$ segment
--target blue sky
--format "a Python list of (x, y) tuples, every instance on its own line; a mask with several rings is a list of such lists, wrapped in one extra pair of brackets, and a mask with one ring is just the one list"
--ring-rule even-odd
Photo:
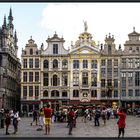
[(96, 43), (96, 44), (100, 43), (104, 43), (105, 36), (109, 34), (114, 35), (115, 41), (116, 46), (123, 45), (128, 38), (128, 34), (132, 32), (135, 26), (136, 31), (140, 33), (140, 3), (0, 3), (0, 25), (4, 24), (3, 23), (3, 18), (5, 13), (8, 18), (10, 6), (12, 9), (14, 19), (13, 24), (14, 22), (14, 28), (16, 29), (18, 38), (18, 44), (19, 48), (18, 53), (18, 57), (20, 58), (22, 48), (24, 48), (31, 36), (35, 41), (39, 48), (43, 42), (46, 49), (47, 45), (46, 41), (48, 37), (48, 34), (51, 38), (56, 30), (59, 37), (64, 37), (65, 41), (64, 47), (67, 49), (71, 46), (71, 41), (75, 42), (78, 38), (80, 33), (84, 32), (84, 27), (83, 20), (87, 21), (88, 27), (88, 32), (93, 35), (93, 39)]

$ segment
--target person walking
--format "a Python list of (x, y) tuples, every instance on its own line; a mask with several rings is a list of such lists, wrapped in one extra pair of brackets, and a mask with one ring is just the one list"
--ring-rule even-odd
[(73, 109), (71, 108), (68, 114), (68, 118), (69, 128), (69, 133), (67, 134), (72, 135), (72, 130), (74, 126), (75, 117), (75, 113)]
[(118, 137), (119, 139), (122, 133), (122, 138), (124, 138), (125, 129), (126, 123), (126, 116), (125, 109), (120, 109), (120, 110), (117, 114), (119, 117), (119, 119), (117, 123), (118, 125)]
[(9, 126), (11, 122), (11, 119), (9, 110), (8, 109), (4, 111), (6, 112), (4, 113), (5, 115), (5, 119), (6, 131), (6, 135), (7, 135), (11, 134), (8, 132)]
[(0, 128), (4, 128), (4, 109), (1, 109), (0, 114)]
[(38, 114), (36, 110), (34, 110), (33, 113), (33, 121), (31, 123), (31, 127), (35, 121), (37, 126), (38, 117)]
[(13, 111), (13, 115), (12, 113), (11, 115), (13, 119), (14, 133), (12, 134), (16, 134), (16, 133), (18, 130), (18, 121), (19, 115), (17, 110), (15, 108)]
[(42, 130), (43, 130), (44, 120), (44, 113), (43, 108), (41, 108), (39, 114), (39, 124), (41, 128), (39, 129)]
[(95, 122), (95, 126), (100, 126), (99, 117), (100, 119), (101, 113), (101, 112), (99, 108), (97, 107), (95, 111), (95, 116), (94, 120)]
[(106, 109), (105, 108), (104, 106), (101, 112), (101, 116), (104, 123), (104, 125), (106, 125), (107, 113)]
[(46, 131), (45, 135), (50, 135), (50, 126), (52, 122), (52, 118), (51, 120), (52, 116), (52, 109), (50, 108), (50, 104), (48, 104), (47, 107), (44, 108), (45, 122), (45, 131)]

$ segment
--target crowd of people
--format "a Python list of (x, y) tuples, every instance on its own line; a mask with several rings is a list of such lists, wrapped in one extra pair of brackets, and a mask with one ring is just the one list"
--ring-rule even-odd
[(16, 134), (18, 130), (18, 121), (20, 120), (19, 113), (16, 109), (12, 110), (4, 109), (6, 110), (2, 109), (1, 108), (0, 115), (0, 119), (1, 117), (0, 122), (1, 126), (0, 124), (1, 127), (0, 128), (4, 128), (4, 124), (6, 128), (6, 133), (4, 134), (9, 135), (10, 134), (8, 130), (9, 130), (9, 127), (12, 123), (14, 131), (13, 134)]
[[(125, 131), (124, 131), (126, 124), (126, 110), (122, 109), (113, 109), (109, 107), (108, 108), (104, 107), (97, 107), (99, 106), (92, 108), (85, 108), (79, 109), (72, 107), (68, 109), (64, 109), (57, 111), (53, 111), (55, 110), (51, 109), (49, 104), (45, 107), (40, 109), (39, 112), (36, 110), (33, 111), (32, 115), (33, 119), (30, 125), (37, 125), (40, 127), (36, 130), (43, 130), (44, 125), (45, 127), (45, 135), (50, 135), (51, 129), (51, 124), (54, 122), (67, 122), (68, 132), (69, 135), (72, 135), (73, 128), (76, 127), (77, 121), (76, 121), (78, 117), (79, 117), (83, 118), (80, 120), (85, 123), (88, 121), (94, 122), (94, 126), (97, 127), (101, 126), (100, 125), (100, 121), (102, 118), (103, 124), (104, 125), (106, 125), (106, 121), (110, 119), (111, 117), (112, 119), (114, 118), (118, 119), (117, 126), (118, 124), (118, 137), (120, 137), (122, 133), (122, 137), (124, 137), (124, 135)], [(11, 123), (12, 122), (14, 130), (13, 134), (16, 134), (18, 130), (18, 123), (20, 119), (18, 111), (15, 109), (10, 111), (7, 109), (8, 110), (4, 110), (2, 109), (1, 111), (3, 115), (1, 121), (1, 128), (4, 128), (4, 124), (5, 122), (6, 130), (6, 135), (9, 135), (9, 131), (8, 130)]]
[(104, 125), (106, 125), (106, 121), (110, 119), (118, 119), (117, 126), (118, 124), (118, 136), (119, 138), (122, 133), (122, 137), (124, 137), (124, 133), (126, 116), (126, 110), (122, 109), (115, 109), (108, 107), (109, 108), (104, 107), (100, 107), (88, 108), (79, 109), (72, 107), (66, 110), (66, 109), (61, 110), (57, 111), (54, 112), (50, 107), (50, 105), (46, 105), (48, 106), (44, 108), (41, 108), (39, 113), (38, 114), (36, 110), (33, 111), (33, 120), (31, 123), (32, 126), (34, 122), (36, 126), (37, 125), (39, 125), (41, 127), (36, 130), (43, 130), (43, 126), (45, 125), (45, 134), (48, 135), (50, 134), (50, 127), (52, 122), (67, 122), (67, 127), (69, 128), (68, 133), (70, 135), (72, 135), (72, 131), (75, 126), (76, 128), (76, 121), (79, 116), (83, 119), (80, 120), (85, 123), (88, 121), (92, 121), (93, 120), (95, 128), (96, 126), (100, 126), (100, 120), (102, 119)]

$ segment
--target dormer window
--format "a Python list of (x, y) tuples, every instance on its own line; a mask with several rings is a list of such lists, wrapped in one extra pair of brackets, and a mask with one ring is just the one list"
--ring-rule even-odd
[(24, 55), (26, 55), (26, 51), (24, 51)]
[(30, 49), (30, 55), (33, 55), (33, 49)]
[(112, 50), (111, 49), (111, 45), (108, 45), (108, 54), (111, 55)]
[(58, 44), (53, 44), (53, 54), (58, 54)]

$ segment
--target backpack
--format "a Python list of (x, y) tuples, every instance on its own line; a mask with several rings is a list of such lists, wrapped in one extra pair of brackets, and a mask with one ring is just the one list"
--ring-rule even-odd
[(99, 118), (101, 116), (101, 112), (98, 110), (95, 111), (95, 116)]

